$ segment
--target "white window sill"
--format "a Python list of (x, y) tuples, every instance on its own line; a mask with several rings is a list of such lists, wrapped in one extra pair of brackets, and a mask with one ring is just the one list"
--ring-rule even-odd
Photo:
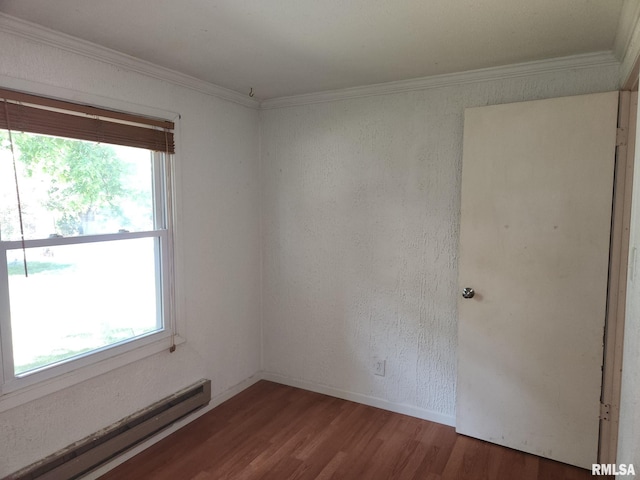
[[(18, 387), (14, 390), (0, 394), (0, 413), (80, 383), (100, 375), (168, 349), (171, 345), (171, 339), (169, 335), (152, 342), (88, 365), (79, 367), (51, 378), (45, 379), (31, 385)], [(185, 344), (185, 339), (179, 336), (175, 336), (175, 345)]]

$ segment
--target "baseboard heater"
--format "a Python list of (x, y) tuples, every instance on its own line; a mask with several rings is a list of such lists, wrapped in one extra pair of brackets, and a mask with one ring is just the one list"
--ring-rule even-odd
[(52, 455), (5, 478), (4, 480), (65, 480), (76, 479), (162, 430), (183, 417), (208, 404), (211, 398), (211, 380), (202, 380), (197, 383), (166, 398), (124, 419), (109, 427), (67, 447)]

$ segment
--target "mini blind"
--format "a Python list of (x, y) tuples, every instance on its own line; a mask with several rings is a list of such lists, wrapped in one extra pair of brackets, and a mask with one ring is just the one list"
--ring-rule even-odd
[(0, 128), (26, 132), (142, 148), (174, 154), (174, 126), (173, 122), (108, 110), (80, 104), (57, 100), (0, 88), (0, 124)]

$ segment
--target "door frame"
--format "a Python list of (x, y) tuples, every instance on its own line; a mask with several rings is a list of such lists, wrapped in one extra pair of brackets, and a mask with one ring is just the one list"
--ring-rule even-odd
[(601, 413), (598, 460), (601, 463), (616, 463), (622, 374), (622, 358), (623, 350), (629, 247), (629, 240), (636, 131), (637, 123), (638, 83), (637, 79), (628, 86), (636, 91), (622, 90), (619, 97), (618, 128), (619, 135), (617, 139), (614, 193), (612, 212), (610, 259), (607, 306), (607, 313), (605, 321), (603, 372), (601, 399)]

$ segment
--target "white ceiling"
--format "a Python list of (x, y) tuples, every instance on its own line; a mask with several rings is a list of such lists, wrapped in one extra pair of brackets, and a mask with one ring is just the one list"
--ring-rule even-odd
[[(257, 100), (393, 81), (591, 52), (615, 50), (617, 32), (623, 10), (623, 0), (181, 0), (0, 0), (0, 12), (48, 27), (242, 93), (253, 87)], [(627, 11), (639, 0), (626, 0)]]

